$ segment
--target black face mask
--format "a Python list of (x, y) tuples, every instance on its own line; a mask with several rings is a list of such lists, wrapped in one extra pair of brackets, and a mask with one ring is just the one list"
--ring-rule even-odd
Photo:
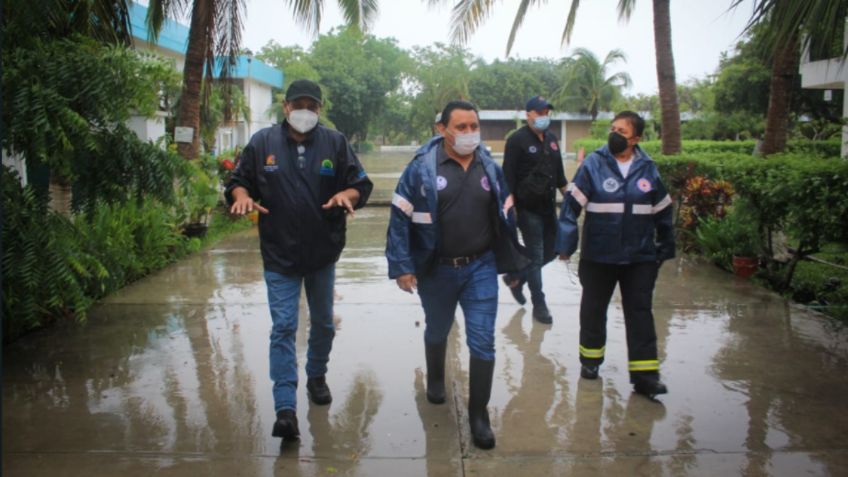
[(613, 131), (609, 133), (608, 140), (608, 146), (610, 151), (613, 155), (617, 155), (624, 151), (628, 146), (628, 141), (625, 137), (618, 133)]

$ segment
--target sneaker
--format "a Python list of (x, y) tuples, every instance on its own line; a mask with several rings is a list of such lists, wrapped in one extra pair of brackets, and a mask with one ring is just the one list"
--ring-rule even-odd
[(534, 305), (533, 310), (533, 317), (539, 322), (543, 324), (552, 324), (552, 317), (545, 303), (542, 303), (538, 305)]
[(288, 409), (283, 409), (277, 412), (277, 418), (272, 431), (272, 436), (282, 438), (284, 441), (295, 440), (299, 439), (299, 432), (297, 416), (294, 410)]
[(317, 405), (326, 405), (332, 403), (332, 398), (331, 393), (326, 383), (325, 376), (320, 376), (316, 377), (308, 378), (306, 387), (308, 396), (313, 403)]
[(523, 286), (525, 282), (524, 280), (505, 274), (502, 278), (504, 283), (506, 284), (515, 300), (521, 305), (526, 304), (526, 299), (523, 293)]
[(581, 377), (586, 379), (593, 380), (598, 378), (599, 370), (599, 365), (585, 365), (585, 364), (581, 366)]

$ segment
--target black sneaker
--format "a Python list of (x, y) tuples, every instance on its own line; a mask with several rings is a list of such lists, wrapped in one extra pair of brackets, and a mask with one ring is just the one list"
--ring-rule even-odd
[(649, 374), (645, 375), (635, 375), (630, 379), (634, 385), (634, 390), (636, 393), (644, 395), (652, 399), (657, 395), (669, 393), (667, 387), (660, 380), (659, 376), (655, 374)]
[[(523, 286), (526, 281), (521, 279), (508, 275), (510, 274), (505, 274), (502, 278), (503, 282), (506, 284), (515, 300), (521, 305), (526, 304), (526, 299), (523, 293)], [(515, 283), (512, 286), (511, 283)]]
[(307, 393), (312, 402), (317, 405), (326, 405), (332, 403), (332, 397), (329, 389), (326, 383), (325, 376), (320, 376), (318, 377), (308, 378), (306, 387), (307, 389)]
[(545, 303), (542, 303), (538, 305), (534, 305), (533, 310), (533, 317), (539, 322), (543, 324), (552, 324), (552, 317)]
[(273, 427), (272, 436), (281, 438), (285, 441), (295, 440), (299, 439), (299, 433), (298, 422), (295, 411), (290, 409), (284, 409), (277, 412), (277, 419)]
[(593, 380), (598, 378), (599, 370), (599, 365), (585, 365), (585, 364), (581, 366), (581, 377), (586, 379)]

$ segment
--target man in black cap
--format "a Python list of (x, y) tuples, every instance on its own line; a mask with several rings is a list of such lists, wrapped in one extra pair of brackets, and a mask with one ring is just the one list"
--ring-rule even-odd
[(518, 225), (532, 262), (524, 273), (517, 275), (504, 275), (504, 279), (516, 300), (523, 305), (526, 301), (523, 292), (523, 283), (527, 283), (530, 290), (533, 307), (533, 318), (544, 324), (552, 324), (552, 318), (546, 303), (542, 286), (541, 267), (555, 258), (554, 247), (556, 228), (555, 195), (557, 187), (565, 195), (567, 183), (557, 137), (549, 130), (552, 105), (543, 96), (535, 96), (526, 103), (527, 124), (513, 133), (506, 141), (503, 168), (509, 190), (513, 193), (518, 219)]
[(287, 89), (284, 107), (287, 119), (281, 124), (263, 129), (256, 133), (242, 152), (241, 160), (225, 191), (231, 213), (242, 215), (258, 209), (260, 243), (272, 322), (270, 341), (270, 373), (277, 418), (271, 435), (288, 440), (298, 439), (299, 433), (296, 411), (296, 393), (298, 373), (295, 345), (301, 287), (305, 287), (309, 309), (310, 325), (306, 369), (308, 395), (314, 404), (327, 405), (332, 399), (325, 377), (335, 331), (333, 320), (333, 294), (335, 267), (345, 243), (346, 215), (365, 205), (373, 186), (342, 133), (325, 127), (318, 122), (322, 101), (321, 89), (315, 82), (297, 79)]

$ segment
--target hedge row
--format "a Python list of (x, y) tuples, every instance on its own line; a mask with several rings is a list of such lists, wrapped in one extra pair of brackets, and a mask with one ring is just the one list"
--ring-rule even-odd
[[(682, 145), (682, 150), (685, 155), (714, 153), (751, 155), (754, 151), (756, 146), (756, 140), (734, 141), (683, 140)], [(841, 144), (840, 139), (823, 141), (798, 140), (790, 141), (787, 145), (787, 153), (800, 154), (806, 156), (839, 157), (841, 153)], [(599, 139), (582, 139), (575, 142), (575, 151), (582, 147), (588, 153), (602, 146), (606, 141)], [(653, 157), (661, 154), (661, 141), (656, 139), (651, 141), (643, 141), (639, 143), (643, 150)]]

